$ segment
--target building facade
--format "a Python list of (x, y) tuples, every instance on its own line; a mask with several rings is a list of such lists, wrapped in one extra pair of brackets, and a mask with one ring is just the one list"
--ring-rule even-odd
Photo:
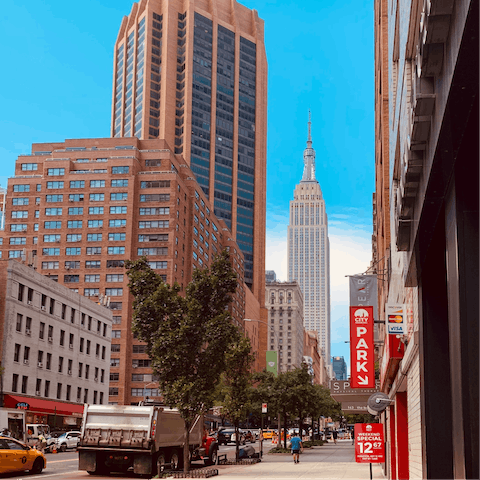
[(290, 214), (287, 243), (288, 253), (288, 282), (297, 281), (303, 293), (304, 303), (304, 321), (305, 329), (311, 331), (317, 331), (321, 353), (325, 361), (326, 365), (330, 365), (330, 274), (329, 251), (328, 224), (324, 200), (319, 182), (315, 177), (315, 151), (312, 147), (311, 128), (311, 123), (309, 118), (307, 147), (304, 152), (304, 170), (302, 180), (295, 188), (293, 201), (290, 202)]
[(103, 404), (108, 403), (112, 325), (112, 311), (38, 273), (31, 267), (13, 259), (0, 261), (0, 353), (3, 386), (0, 398), (2, 407), (17, 408), (18, 404), (27, 405), (27, 423), (46, 423), (57, 429), (78, 428), (81, 424), (84, 403)]
[(478, 96), (478, 2), (467, 0), (446, 1), (432, 0), (411, 0), (404, 2), (375, 0), (376, 142), (376, 188), (374, 204), (374, 268), (379, 277), (379, 318), (385, 321), (385, 303), (405, 305), (407, 328), (403, 336), (390, 335), (382, 328), (384, 341), (380, 351), (380, 388), (394, 401), (381, 416), (387, 439), (387, 460), (384, 467), (388, 478), (479, 479), (478, 366), (478, 282), (479, 164), (478, 133), (479, 125)]
[(332, 357), (332, 367), (334, 375), (337, 380), (347, 380), (347, 366), (343, 356), (341, 357)]
[(134, 4), (131, 13), (123, 19), (116, 42), (114, 56), (114, 76), (111, 137), (135, 136), (141, 139), (163, 139), (174, 148), (174, 153), (183, 156), (211, 204), (217, 217), (225, 221), (245, 256), (245, 280), (262, 306), (264, 302), (266, 171), (267, 66), (264, 42), (264, 24), (255, 10), (250, 10), (233, 0), (198, 0), (185, 2), (178, 0), (143, 0)]
[(276, 275), (275, 271), (271, 270), (268, 270), (264, 273), (266, 273), (266, 282), (269, 283), (276, 282)]
[(303, 295), (299, 286), (296, 282), (274, 282), (266, 285), (266, 297), (268, 300), (266, 307), (269, 313), (268, 324), (268, 350), (278, 352), (278, 371), (282, 372), (301, 367), (303, 361), (304, 349), (303, 302)]
[[(15, 177), (9, 179), (6, 208), (6, 226), (2, 251), (3, 258), (23, 258), (44, 275), (97, 302), (106, 302), (113, 313), (109, 402), (113, 404), (138, 403), (145, 395), (158, 396), (145, 346), (134, 338), (131, 331), (132, 307), (124, 265), (126, 259), (135, 260), (145, 255), (151, 268), (170, 284), (178, 282), (182, 293), (191, 279), (194, 268), (202, 268), (211, 264), (216, 253), (228, 247), (232, 265), (238, 276), (238, 286), (230, 307), (234, 323), (243, 330), (245, 313), (244, 257), (226, 225), (214, 215), (211, 205), (196, 181), (192, 172), (181, 156), (174, 154), (163, 140), (141, 140), (131, 138), (68, 140), (62, 143), (34, 144), (31, 155), (20, 156), (16, 162)], [(27, 163), (31, 171), (27, 177), (23, 173)]]

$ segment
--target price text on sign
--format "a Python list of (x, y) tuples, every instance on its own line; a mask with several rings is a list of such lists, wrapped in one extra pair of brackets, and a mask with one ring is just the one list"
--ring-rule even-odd
[(375, 388), (374, 361), (374, 332), (373, 306), (350, 306), (350, 345), (351, 371), (350, 388)]
[(383, 430), (383, 424), (363, 424), (357, 423), (354, 430), (355, 440), (355, 458), (357, 463), (381, 463), (385, 462), (385, 448)]

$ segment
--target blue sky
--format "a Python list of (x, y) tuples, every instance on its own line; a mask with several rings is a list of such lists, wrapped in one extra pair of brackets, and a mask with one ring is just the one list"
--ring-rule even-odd
[[(316, 171), (326, 202), (331, 250), (332, 355), (344, 355), (348, 362), (348, 324), (347, 320), (348, 286), (346, 275), (365, 272), (371, 257), (372, 195), (374, 188), (374, 117), (373, 0), (242, 0), (243, 5), (256, 9), (265, 21), (265, 39), (269, 69), (267, 175), (267, 269), (274, 269), (280, 279), (286, 280), (286, 234), (289, 204), (296, 183), (300, 181), (303, 169), (303, 151), (306, 145), (308, 110), (312, 111), (312, 134), (316, 157)], [(25, 0), (4, 4), (0, 16), (0, 39), (2, 46), (2, 65), (7, 66), (0, 78), (0, 185), (5, 188), (7, 178), (13, 175), (15, 158), (22, 153), (29, 153), (33, 142), (62, 141), (67, 138), (109, 137), (110, 129), (113, 48), (122, 17), (131, 11), (132, 0), (85, 0), (73, 3), (56, 0)]]

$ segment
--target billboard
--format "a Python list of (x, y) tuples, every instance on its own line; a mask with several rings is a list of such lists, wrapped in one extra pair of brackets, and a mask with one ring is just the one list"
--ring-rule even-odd
[(357, 388), (375, 388), (374, 351), (374, 331), (373, 306), (350, 306), (350, 350), (351, 372), (350, 387), (354, 389)]
[(358, 275), (354, 276), (349, 276), (350, 306), (372, 306), (374, 309), (374, 318), (378, 320), (377, 301), (378, 294), (377, 289), (377, 275)]

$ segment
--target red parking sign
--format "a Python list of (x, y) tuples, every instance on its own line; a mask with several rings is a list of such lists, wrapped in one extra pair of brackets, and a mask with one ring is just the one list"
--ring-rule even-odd
[(354, 430), (355, 438), (355, 458), (357, 463), (381, 463), (385, 462), (385, 450), (383, 428), (383, 424), (365, 424), (357, 423)]

